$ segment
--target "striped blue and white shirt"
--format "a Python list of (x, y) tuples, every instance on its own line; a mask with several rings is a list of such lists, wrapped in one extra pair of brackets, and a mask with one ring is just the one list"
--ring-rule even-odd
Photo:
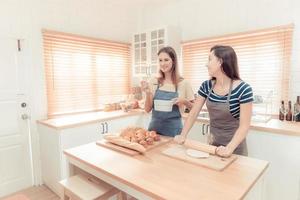
[[(229, 102), (230, 106), (230, 111), (233, 117), (239, 119), (240, 113), (240, 104), (251, 102), (253, 101), (253, 93), (252, 89), (250, 85), (243, 81), (241, 81), (241, 82), (237, 87), (232, 90)], [(212, 86), (212, 80), (208, 80), (203, 82), (198, 91), (198, 94), (205, 98), (207, 98), (207, 97)], [(228, 94), (224, 96), (219, 96), (221, 95), (215, 94), (212, 89), (211, 95), (210, 93), (209, 99), (210, 101), (215, 102), (226, 103), (227, 101)]]

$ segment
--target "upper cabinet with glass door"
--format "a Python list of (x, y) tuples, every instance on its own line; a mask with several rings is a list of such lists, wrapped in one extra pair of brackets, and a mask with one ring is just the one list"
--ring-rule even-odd
[(136, 34), (134, 35), (133, 46), (134, 50), (133, 51), (134, 56), (133, 60), (134, 66), (134, 74), (143, 74), (147, 73), (146, 67), (147, 65), (147, 35), (146, 33), (142, 33), (140, 34)]
[(178, 55), (180, 55), (180, 41), (181, 39), (179, 29), (174, 27), (169, 27), (167, 28), (163, 28), (157, 29), (134, 35), (133, 40), (133, 75), (136, 76), (147, 77), (152, 76), (156, 74), (158, 69), (158, 58), (157, 54), (160, 49), (165, 46), (169, 46), (173, 47)]

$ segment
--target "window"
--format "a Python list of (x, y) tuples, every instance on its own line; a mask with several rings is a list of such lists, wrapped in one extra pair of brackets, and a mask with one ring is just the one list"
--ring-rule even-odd
[(225, 45), (229, 45), (233, 47), (237, 53), (241, 78), (252, 86), (255, 95), (260, 95), (266, 98), (271, 97), (273, 108), (269, 112), (277, 112), (279, 106), (280, 100), (288, 100), (290, 63), (292, 39), (293, 25), (287, 25), (278, 27), (244, 33), (233, 34), (220, 37), (196, 40), (195, 41), (183, 42), (182, 46), (183, 56), (183, 74), (185, 78), (190, 80), (193, 87), (194, 91), (198, 91), (199, 87), (203, 81), (208, 80), (208, 75), (206, 65), (210, 48), (216, 44)]
[(113, 97), (129, 94), (130, 74), (130, 45), (128, 44), (101, 40), (47, 30), (43, 30), (44, 54), (45, 68), (47, 89), (48, 109), (48, 117), (56, 115), (99, 110), (102, 103), (112, 101)]

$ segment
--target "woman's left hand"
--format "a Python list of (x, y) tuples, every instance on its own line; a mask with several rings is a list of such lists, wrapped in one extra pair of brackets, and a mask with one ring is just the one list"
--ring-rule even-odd
[(173, 103), (179, 106), (185, 105), (186, 104), (186, 100), (187, 99), (183, 98), (178, 97), (178, 98), (171, 99), (175, 102)]
[(227, 146), (218, 146), (216, 150), (216, 154), (222, 157), (230, 157), (232, 154), (234, 150)]

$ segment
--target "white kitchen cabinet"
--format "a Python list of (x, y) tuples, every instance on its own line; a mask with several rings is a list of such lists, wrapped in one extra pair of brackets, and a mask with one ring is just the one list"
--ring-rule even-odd
[(255, 184), (247, 194), (244, 199), (245, 200), (269, 200), (266, 197), (266, 187), (265, 174), (263, 174), (257, 181)]
[(52, 190), (59, 195), (63, 194), (62, 193), (61, 186), (59, 185), (59, 181), (67, 177), (68, 172), (67, 165), (63, 152), (65, 149), (88, 143), (98, 140), (102, 138), (102, 129), (100, 123), (84, 125), (72, 128), (68, 128), (59, 130), (40, 124), (38, 126), (38, 130), (40, 135), (41, 155), (42, 177), (43, 182)]
[(208, 142), (209, 129), (209, 125), (208, 123), (204, 123), (197, 121), (196, 121), (190, 130), (188, 134), (187, 138), (190, 139), (196, 140), (201, 142), (206, 143)]
[(147, 67), (147, 46), (149, 45), (147, 41), (147, 35), (149, 35), (145, 32), (142, 33), (134, 34), (133, 39), (133, 46), (132, 44), (133, 50), (133, 69), (134, 75), (148, 74)]
[(168, 26), (163, 28), (153, 29), (149, 31), (145, 31), (140, 33), (134, 34), (133, 39), (132, 45), (133, 49), (133, 76), (139, 76), (144, 77), (154, 75), (157, 73), (158, 67), (158, 59), (157, 54), (160, 49), (165, 46), (172, 46), (175, 50), (178, 56), (180, 53), (180, 45), (181, 37), (179, 29), (175, 27)]
[(134, 115), (136, 116), (131, 116), (110, 120), (101, 121), (93, 123), (81, 125), (75, 126), (77, 127), (58, 129), (52, 128), (42, 124), (38, 124), (38, 129), (40, 136), (41, 153), (42, 175), (43, 182), (52, 190), (59, 195), (63, 194), (62, 193), (62, 189), (59, 183), (59, 181), (68, 177), (69, 173), (67, 162), (63, 153), (64, 150), (70, 148), (96, 141), (101, 139), (104, 133), (115, 133), (119, 132), (121, 128), (128, 126), (142, 126), (142, 115)]
[(137, 116), (132, 116), (120, 118), (114, 119), (112, 120), (106, 121), (103, 123), (107, 126), (105, 130), (106, 130), (106, 133), (118, 133), (120, 132), (122, 128), (130, 126), (138, 126), (143, 127), (143, 120), (142, 115), (135, 115)]
[[(196, 121), (193, 126), (189, 132), (188, 137), (190, 139), (196, 140), (201, 142), (206, 143), (208, 142), (209, 129), (209, 125), (208, 123), (204, 123), (202, 122)], [(148, 129), (147, 128), (150, 122), (151, 118), (151, 113), (147, 114), (145, 113), (143, 116), (143, 118), (144, 128)]]
[(142, 119), (142, 126), (146, 129), (148, 129), (149, 123), (150, 123), (152, 114), (151, 113), (147, 113), (145, 112), (142, 117), (143, 121)]
[(300, 198), (300, 137), (296, 136), (292, 136), (281, 134), (274, 134), (269, 132), (265, 132), (253, 130), (251, 130), (248, 135), (247, 138), (249, 157), (253, 157), (271, 162), (270, 163), (265, 175), (265, 195), (267, 200), (280, 200), (284, 199), (295, 200), (299, 200)]

